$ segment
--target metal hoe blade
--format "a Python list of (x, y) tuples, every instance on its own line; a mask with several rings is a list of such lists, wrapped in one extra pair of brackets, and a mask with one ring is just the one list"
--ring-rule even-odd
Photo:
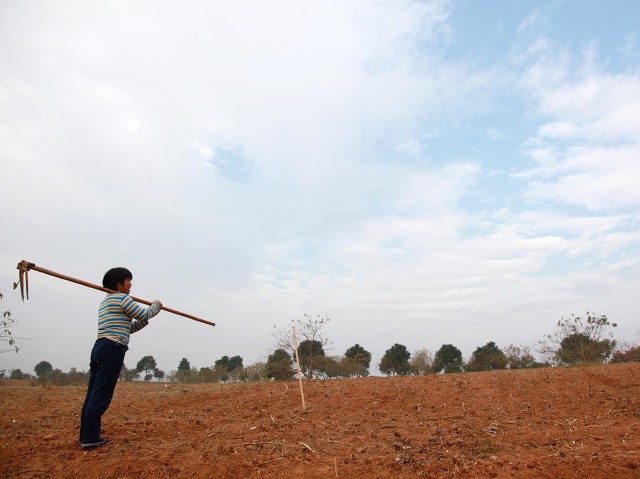
[(13, 283), (13, 289), (16, 289), (19, 284), (21, 296), (23, 303), (25, 299), (25, 290), (27, 301), (29, 298), (29, 290), (28, 273), (30, 269), (35, 265), (24, 260), (19, 263), (17, 268), (19, 271), (19, 279), (18, 283)]

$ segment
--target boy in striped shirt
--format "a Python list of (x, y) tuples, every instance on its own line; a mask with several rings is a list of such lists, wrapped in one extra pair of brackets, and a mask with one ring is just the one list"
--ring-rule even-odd
[(89, 384), (81, 415), (80, 436), (80, 443), (83, 450), (104, 445), (107, 441), (101, 438), (101, 417), (109, 406), (124, 362), (125, 353), (128, 349), (130, 334), (139, 331), (148, 325), (149, 319), (158, 314), (162, 306), (161, 302), (156, 300), (146, 309), (132, 299), (129, 295), (131, 287), (132, 274), (127, 268), (112, 268), (103, 277), (103, 287), (115, 291), (105, 297), (99, 307), (98, 330), (97, 339), (91, 352)]

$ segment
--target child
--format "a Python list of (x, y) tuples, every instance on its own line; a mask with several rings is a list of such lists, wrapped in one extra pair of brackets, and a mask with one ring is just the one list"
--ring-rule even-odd
[(138, 331), (147, 326), (149, 319), (158, 314), (162, 307), (161, 301), (156, 300), (146, 309), (129, 297), (131, 286), (132, 274), (127, 268), (111, 268), (103, 277), (103, 287), (115, 291), (104, 298), (99, 307), (98, 332), (97, 339), (92, 349), (90, 361), (90, 375), (86, 397), (81, 411), (80, 444), (83, 449), (95, 448), (108, 443), (101, 436), (101, 417), (109, 406), (122, 368), (129, 341), (130, 334)]

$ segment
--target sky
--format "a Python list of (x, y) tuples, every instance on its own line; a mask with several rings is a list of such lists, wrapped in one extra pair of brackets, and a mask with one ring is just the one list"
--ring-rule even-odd
[(634, 0), (460, 1), (374, 0), (272, 1), (110, 2), (1, 0), (0, 5), (0, 269), (0, 310), (11, 310), (21, 351), (0, 354), (0, 369), (30, 371), (43, 359), (57, 368), (87, 370), (103, 293), (32, 271), (29, 302), (12, 289), (19, 260), (97, 284), (109, 268), (123, 265), (133, 272), (132, 294), (216, 322), (215, 328), (163, 311), (131, 341), (125, 364), (132, 368), (142, 356), (152, 355), (165, 373), (175, 369), (184, 356), (197, 368), (211, 366), (220, 357), (240, 355), (246, 365), (265, 360), (274, 349), (273, 331), (307, 315), (330, 318), (323, 332), (330, 342), (326, 353), (340, 356), (356, 342), (372, 353), (372, 373), (387, 349), (399, 342), (411, 352), (453, 343), (466, 357), (483, 344), (535, 346), (562, 318), (594, 312), (618, 324), (613, 337), (634, 345), (640, 338), (640, 3)]

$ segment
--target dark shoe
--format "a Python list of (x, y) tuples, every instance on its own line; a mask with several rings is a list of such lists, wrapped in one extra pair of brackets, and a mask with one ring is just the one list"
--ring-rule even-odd
[(90, 449), (102, 446), (108, 443), (108, 441), (106, 440), (100, 439), (99, 441), (86, 443), (81, 443), (81, 448), (84, 449)]

